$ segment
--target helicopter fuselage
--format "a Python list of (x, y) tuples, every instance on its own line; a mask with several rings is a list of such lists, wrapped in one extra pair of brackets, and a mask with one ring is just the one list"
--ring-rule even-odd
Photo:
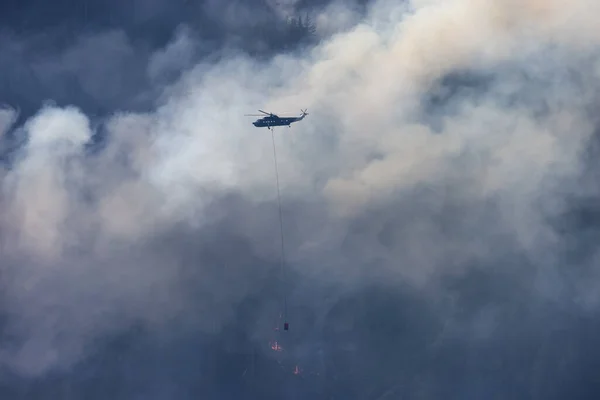
[(300, 121), (304, 117), (290, 117), (286, 118), (280, 117), (272, 117), (268, 116), (257, 120), (252, 124), (256, 127), (263, 127), (284, 126), (288, 126), (294, 122)]
[[(305, 110), (301, 110), (302, 114), (298, 117), (281, 117), (277, 115), (272, 113), (268, 113), (262, 110), (258, 111), (262, 113), (266, 115), (266, 116), (257, 120), (252, 123), (255, 127), (266, 127), (270, 129), (277, 126), (286, 126), (291, 127), (292, 123), (300, 121), (304, 119), (308, 114)], [(252, 114), (245, 114), (248, 116), (252, 116)]]

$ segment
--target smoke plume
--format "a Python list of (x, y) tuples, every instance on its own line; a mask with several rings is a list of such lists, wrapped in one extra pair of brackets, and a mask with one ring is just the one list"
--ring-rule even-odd
[[(32, 67), (39, 81), (12, 85), (6, 100), (13, 108), (37, 106), (25, 118), (9, 107), (0, 109), (0, 132), (6, 157), (0, 175), (1, 306), (0, 363), (6, 377), (0, 388), (10, 398), (37, 398), (51, 393), (61, 398), (308, 398), (483, 398), (495, 395), (514, 398), (586, 397), (599, 391), (594, 377), (598, 296), (595, 206), (598, 187), (594, 180), (599, 30), (593, 16), (600, 6), (591, 1), (414, 0), (406, 2), (380, 0), (363, 3), (330, 2), (309, 7), (300, 1), (242, 3), (198, 2), (192, 7), (214, 23), (211, 35), (191, 22), (172, 29), (169, 42), (151, 46), (132, 39), (136, 27), (99, 29), (64, 45), (56, 55), (38, 56)], [(279, 114), (309, 109), (305, 120), (275, 130), (287, 264), (282, 280), (276, 180), (270, 131), (254, 128), (246, 114), (261, 109)], [(286, 28), (287, 17), (309, 13), (317, 33), (309, 41), (286, 35), (284, 45), (264, 33)], [(0, 42), (22, 64), (37, 54), (32, 33), (2, 35)], [(286, 292), (291, 330), (281, 337), (283, 356), (269, 348)], [(160, 20), (161, 12), (145, 10), (148, 21)], [(260, 46), (248, 39), (251, 32), (262, 38)], [(78, 90), (63, 85), (76, 79)], [(11, 68), (0, 55), (0, 68)]]

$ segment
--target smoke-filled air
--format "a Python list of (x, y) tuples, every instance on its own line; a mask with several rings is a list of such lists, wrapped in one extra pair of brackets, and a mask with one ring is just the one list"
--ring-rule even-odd
[[(0, 328), (0, 398), (5, 399), (219, 399), (336, 399), (355, 400), (428, 399), (590, 399), (599, 397), (600, 302), (598, 145), (600, 91), (600, 2), (589, 0), (266, 1), (58, 1), (9, 2), (0, 6)], [(258, 110), (294, 117), (308, 109), (305, 119), (271, 130), (253, 126)]]

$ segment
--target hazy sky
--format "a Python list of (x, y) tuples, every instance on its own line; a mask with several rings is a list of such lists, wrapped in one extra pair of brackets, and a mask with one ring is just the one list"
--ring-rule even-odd
[[(273, 1), (62, 1), (49, 4), (40, 1), (8, 2), (2, 6), (0, 40), (0, 127), (2, 156), (0, 208), (0, 396), (9, 399), (369, 399), (593, 398), (597, 396), (599, 283), (596, 145), (600, 31), (595, 20), (600, 5), (590, 0), (575, 0), (567, 4), (553, 0)], [(271, 136), (269, 131), (253, 127), (247, 114), (262, 110), (297, 113), (308, 107), (309, 115), (302, 122), (275, 131), (281, 185), (287, 261), (285, 282), (280, 279), (280, 237)], [(285, 29), (287, 17), (310, 14), (317, 34), (311, 39)], [(275, 333), (284, 290), (288, 297), (290, 332)], [(284, 347), (281, 353), (270, 349), (274, 339)]]

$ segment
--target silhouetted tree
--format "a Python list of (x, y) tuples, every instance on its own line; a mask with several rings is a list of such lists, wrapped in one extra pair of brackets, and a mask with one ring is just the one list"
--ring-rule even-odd
[(308, 43), (313, 42), (316, 38), (316, 27), (311, 17), (307, 13), (303, 18), (302, 16), (294, 17), (289, 17), (287, 26), (288, 32), (288, 38), (291, 43), (300, 44)]

